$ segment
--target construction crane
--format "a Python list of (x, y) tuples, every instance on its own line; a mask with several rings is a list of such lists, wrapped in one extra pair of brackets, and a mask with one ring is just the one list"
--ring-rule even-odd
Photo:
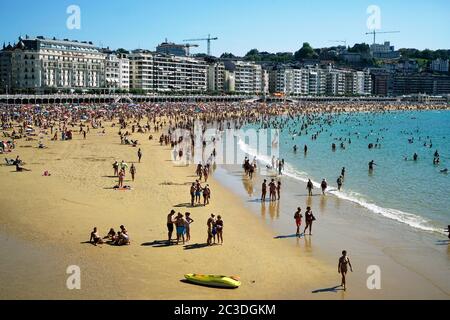
[(373, 44), (376, 44), (376, 34), (393, 33), (398, 33), (401, 31), (391, 31), (377, 32), (376, 30), (372, 30), (374, 31), (364, 33), (367, 35), (373, 35)]
[(191, 39), (183, 40), (184, 42), (201, 41), (207, 41), (207, 53), (209, 57), (211, 54), (211, 41), (218, 40), (218, 38), (216, 37), (211, 37), (208, 33), (208, 37), (206, 38), (195, 39)]
[(329, 42), (336, 42), (343, 43), (346, 48), (347, 46), (347, 41), (345, 40), (329, 40)]
[(200, 46), (197, 44), (188, 44), (190, 43), (184, 45), (184, 46), (186, 49), (188, 57), (190, 54), (190, 48), (192, 47), (196, 48)]

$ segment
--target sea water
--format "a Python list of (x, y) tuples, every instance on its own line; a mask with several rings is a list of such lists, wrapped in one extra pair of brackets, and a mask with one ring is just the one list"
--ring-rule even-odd
[[(299, 191), (306, 193), (306, 182), (309, 177), (315, 184), (315, 193), (320, 193), (320, 183), (324, 177), (328, 183), (328, 192), (342, 199), (356, 203), (366, 208), (370, 212), (408, 225), (418, 230), (443, 233), (444, 228), (450, 224), (450, 174), (442, 173), (442, 169), (450, 167), (450, 111), (400, 111), (373, 113), (354, 113), (334, 114), (330, 120), (330, 114), (323, 114), (302, 131), (301, 126), (306, 118), (288, 117), (284, 116), (277, 120), (284, 123), (279, 135), (279, 158), (286, 160), (283, 175), (299, 181)], [(238, 145), (251, 157), (256, 156), (260, 165), (271, 165), (271, 158), (261, 155), (241, 140)], [(343, 188), (338, 192), (336, 180), (345, 166), (345, 176)], [(260, 123), (247, 125), (244, 129), (260, 129)], [(438, 150), (440, 163), (433, 165), (434, 153)], [(373, 159), (376, 165), (371, 173), (368, 169), (368, 164)], [(417, 162), (412, 159), (415, 152), (418, 156)], [(336, 150), (332, 151), (331, 144), (336, 143)], [(379, 147), (368, 149), (370, 143)], [(308, 152), (304, 153), (304, 145), (308, 146)], [(311, 138), (315, 133), (319, 133), (316, 139)], [(297, 151), (292, 150), (294, 145), (298, 147)], [(341, 148), (341, 141), (345, 148)]]

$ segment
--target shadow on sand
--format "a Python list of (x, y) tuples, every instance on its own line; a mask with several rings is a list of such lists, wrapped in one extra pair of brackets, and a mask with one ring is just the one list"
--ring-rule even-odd
[(201, 204), (194, 204), (194, 206), (191, 206), (191, 203), (183, 203), (175, 205), (172, 207), (177, 208), (189, 208), (202, 207), (205, 205)]
[(293, 234), (289, 235), (280, 235), (273, 238), (275, 239), (279, 239), (294, 238), (300, 238), (305, 235), (303, 234), (305, 233), (301, 233), (300, 235)]
[(319, 293), (330, 292), (337, 293), (339, 291), (344, 291), (344, 290), (340, 285), (338, 286), (328, 288), (318, 289), (311, 292), (313, 293)]
[(168, 240), (157, 240), (150, 242), (142, 243), (141, 246), (151, 246), (156, 248), (161, 247), (166, 247), (174, 245), (176, 245), (177, 244), (173, 241), (169, 242)]
[(217, 287), (204, 284), (197, 283), (191, 282), (185, 279), (181, 279), (180, 282), (191, 285), (193, 285), (208, 288), (222, 290), (231, 290), (235, 288), (220, 287)]
[(208, 247), (210, 246), (206, 243), (202, 243), (202, 244), (197, 243), (195, 244), (189, 244), (184, 246), (184, 250), (199, 249)]

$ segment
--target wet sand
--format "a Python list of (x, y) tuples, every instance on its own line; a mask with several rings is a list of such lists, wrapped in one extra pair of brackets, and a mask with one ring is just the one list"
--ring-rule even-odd
[[(358, 205), (341, 199), (330, 194), (322, 196), (320, 190), (315, 189), (311, 198), (307, 196), (306, 184), (287, 177), (281, 177), (282, 184), (281, 201), (261, 203), (260, 194), (262, 179), (278, 178), (272, 173), (265, 170), (251, 180), (243, 175), (240, 166), (224, 166), (215, 172), (215, 177), (242, 198), (242, 203), (271, 228), (279, 241), (287, 245), (294, 245), (297, 250), (330, 265), (337, 264), (336, 258), (344, 248), (348, 252), (355, 272), (348, 275), (348, 284), (350, 288), (345, 294), (345, 298), (359, 299), (363, 297), (373, 299), (448, 299), (450, 295), (450, 244), (441, 234), (422, 232), (378, 215)], [(300, 206), (304, 215), (306, 206), (311, 206), (317, 220), (314, 222), (312, 236), (307, 235), (300, 238), (295, 237), (295, 222), (293, 218), (295, 210)], [(381, 273), (381, 290), (368, 290), (366, 283), (369, 276), (367, 272), (368, 266), (379, 266)], [(331, 298), (330, 292), (322, 292), (320, 295)], [(327, 283), (324, 279), (319, 286), (326, 287)], [(302, 232), (304, 227), (304, 221), (302, 221)]]

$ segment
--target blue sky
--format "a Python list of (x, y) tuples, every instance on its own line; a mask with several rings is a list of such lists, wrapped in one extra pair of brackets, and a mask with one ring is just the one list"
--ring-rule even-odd
[[(369, 16), (366, 11), (369, 5), (377, 5), (381, 10), (381, 31), (400, 30), (399, 34), (383, 34), (378, 36), (377, 42), (388, 40), (397, 47), (412, 47), (423, 49), (450, 48), (450, 0), (411, 0), (407, 1), (393, 0), (346, 0), (334, 1), (306, 0), (174, 0), (170, 1), (138, 0), (59, 0), (21, 1), (1, 0), (0, 19), (0, 42), (15, 42), (19, 35), (42, 36), (92, 41), (96, 44), (114, 48), (123, 47), (127, 49), (143, 48), (152, 50), (167, 37), (171, 41), (180, 42), (184, 39), (203, 37), (209, 34), (220, 38), (212, 44), (212, 54), (217, 55), (227, 51), (241, 56), (252, 48), (273, 52), (298, 50), (303, 42), (309, 42), (314, 48), (335, 45), (331, 40), (345, 40), (352, 45), (356, 42), (372, 43), (372, 38), (364, 34), (367, 30), (366, 22)], [(81, 30), (70, 30), (65, 26), (68, 15), (65, 11), (69, 5), (78, 5), (81, 10)], [(193, 49), (193, 53), (206, 51), (206, 43), (201, 42), (199, 48)]]

